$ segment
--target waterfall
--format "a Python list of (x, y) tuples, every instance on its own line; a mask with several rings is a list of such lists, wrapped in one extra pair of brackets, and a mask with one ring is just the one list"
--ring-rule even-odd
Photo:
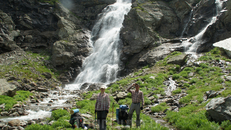
[[(183, 46), (184, 45), (186, 49), (186, 53), (189, 54), (195, 54), (199, 46), (204, 43), (203, 39), (202, 38), (208, 27), (213, 24), (217, 21), (217, 17), (221, 14), (222, 10), (223, 3), (227, 1), (225, 0), (215, 0), (216, 8), (216, 13), (214, 17), (213, 15), (212, 19), (211, 17), (209, 21), (210, 21), (197, 35), (192, 38), (191, 38), (188, 40), (183, 42)], [(192, 39), (193, 39), (194, 43), (192, 43), (188, 42)]]
[(120, 32), (121, 27), (124, 20), (124, 16), (130, 11), (131, 7), (131, 0), (117, 0), (117, 2), (104, 8), (101, 14), (99, 14), (98, 19), (92, 30), (90, 42), (92, 43), (93, 49), (91, 55), (86, 58), (83, 64), (82, 69), (82, 70), (75, 80), (73, 84), (69, 84), (65, 86), (65, 89), (70, 89), (68, 90), (76, 89), (80, 89), (81, 85), (85, 83), (106, 83), (104, 84), (110, 83), (116, 80), (118, 69), (119, 71), (120, 55), (121, 47)]
[(190, 13), (189, 19), (188, 20), (185, 26), (184, 27), (182, 32), (180, 38), (182, 38), (187, 28), (189, 23), (190, 23), (193, 13), (193, 8)]

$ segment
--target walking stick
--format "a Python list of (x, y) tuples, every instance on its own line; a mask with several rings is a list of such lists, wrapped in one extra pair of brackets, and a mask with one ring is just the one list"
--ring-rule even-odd
[(113, 130), (113, 119), (114, 107), (114, 103), (113, 101), (112, 110), (112, 130)]
[(94, 126), (95, 124), (94, 129), (97, 130), (96, 127), (96, 122), (97, 124), (96, 117), (96, 113), (98, 112), (95, 112), (95, 121)]

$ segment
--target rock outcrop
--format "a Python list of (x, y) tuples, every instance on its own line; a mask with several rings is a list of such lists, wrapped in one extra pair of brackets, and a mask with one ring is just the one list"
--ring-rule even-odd
[(227, 97), (225, 98), (221, 97), (219, 98), (215, 98), (210, 101), (206, 106), (206, 110), (207, 110), (209, 116), (213, 121), (220, 122), (227, 120), (231, 120), (231, 97)]
[(1, 82), (0, 87), (0, 95), (6, 95), (12, 97), (16, 94), (17, 88), (15, 85), (11, 84), (8, 83), (6, 79), (0, 79), (0, 84)]

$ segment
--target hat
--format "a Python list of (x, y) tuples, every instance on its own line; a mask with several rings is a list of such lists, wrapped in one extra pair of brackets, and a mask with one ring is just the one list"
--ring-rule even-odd
[(106, 89), (106, 87), (107, 86), (103, 85), (99, 88), (102, 89)]

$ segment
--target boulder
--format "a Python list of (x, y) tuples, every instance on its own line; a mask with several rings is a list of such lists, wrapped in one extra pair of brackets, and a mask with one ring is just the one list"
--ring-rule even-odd
[(19, 119), (15, 119), (10, 121), (9, 120), (8, 125), (13, 126), (20, 126), (20, 120)]
[(54, 66), (60, 66), (66, 64), (70, 64), (72, 59), (73, 57), (74, 59), (74, 54), (79, 51), (78, 50), (77, 46), (73, 43), (66, 41), (58, 41), (54, 43), (52, 53), (52, 61), (54, 62), (52, 62)]
[(43, 75), (48, 79), (52, 78), (52, 75), (50, 73), (46, 72), (42, 73), (42, 75)]
[(231, 58), (231, 38), (227, 38), (227, 39), (214, 43), (213, 46), (216, 47), (223, 49), (230, 58)]
[(120, 92), (116, 95), (117, 99), (125, 99), (127, 95), (128, 94), (124, 92)]
[(171, 57), (167, 60), (167, 64), (176, 64), (181, 65), (185, 64), (187, 56), (187, 54), (183, 53), (183, 54)]
[(231, 97), (225, 97), (227, 98), (221, 97), (217, 98), (215, 98), (210, 101), (205, 107), (211, 120), (218, 122), (221, 122), (227, 120), (231, 120)]
[(0, 86), (1, 90), (0, 88), (0, 95), (5, 95), (13, 97), (16, 93), (17, 89), (18, 88), (14, 85), (8, 83), (6, 79), (0, 79), (0, 84), (1, 82)]

